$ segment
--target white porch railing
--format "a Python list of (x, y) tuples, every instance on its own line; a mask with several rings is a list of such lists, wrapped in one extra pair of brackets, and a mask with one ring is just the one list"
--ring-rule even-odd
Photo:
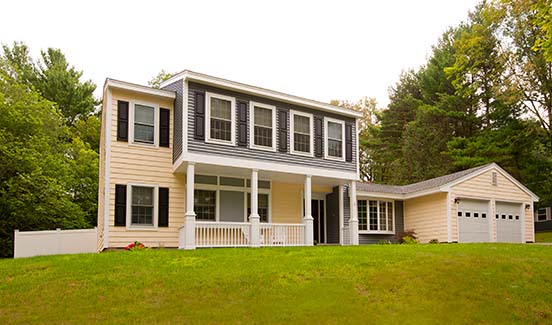
[[(195, 235), (195, 247), (245, 247), (252, 246), (251, 229), (251, 223), (225, 222), (217, 222), (195, 221), (195, 232), (192, 233)], [(305, 246), (305, 224), (293, 224), (261, 223), (259, 226), (259, 242), (261, 246)], [(186, 226), (181, 227), (180, 236), (185, 236), (186, 232), (184, 230)], [(185, 242), (184, 238), (181, 238), (181, 242)]]
[(261, 246), (301, 246), (305, 245), (305, 225), (301, 224), (266, 224), (262, 223), (264, 224), (260, 224), (260, 242)]
[(249, 246), (250, 238), (250, 223), (220, 222), (200, 222), (196, 221), (195, 226), (195, 243), (196, 247), (236, 247)]

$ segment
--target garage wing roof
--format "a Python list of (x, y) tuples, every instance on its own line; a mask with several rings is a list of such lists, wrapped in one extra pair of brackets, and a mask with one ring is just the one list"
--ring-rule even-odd
[(366, 192), (387, 193), (403, 195), (424, 191), (443, 186), (462, 178), (475, 172), (484, 169), (492, 164), (492, 163), (465, 170), (420, 182), (402, 186), (387, 185), (379, 184), (357, 182), (357, 190)]

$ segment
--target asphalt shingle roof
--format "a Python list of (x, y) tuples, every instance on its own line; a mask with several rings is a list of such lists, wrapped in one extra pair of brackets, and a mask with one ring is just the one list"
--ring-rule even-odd
[(401, 186), (378, 184), (373, 183), (357, 182), (357, 190), (361, 191), (397, 194), (407, 194), (427, 190), (445, 185), (456, 180), (489, 166), (490, 164), (480, 166), (476, 167), (450, 174), (411, 184)]

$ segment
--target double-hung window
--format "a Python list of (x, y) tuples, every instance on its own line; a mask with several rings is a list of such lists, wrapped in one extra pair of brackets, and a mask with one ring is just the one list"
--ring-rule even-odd
[(325, 133), (326, 143), (325, 158), (329, 159), (344, 160), (345, 143), (344, 138), (344, 122), (335, 119), (325, 118)]
[(275, 126), (276, 118), (276, 108), (273, 106), (254, 102), (250, 102), (250, 132), (252, 140), (251, 143), (251, 147), (260, 149), (275, 150), (276, 136), (276, 130)]
[(299, 154), (311, 156), (313, 155), (313, 143), (312, 145), (313, 137), (313, 117), (311, 114), (294, 111), (290, 111), (290, 122), (291, 133), (290, 137), (291, 147), (291, 152), (295, 154)]
[(197, 188), (194, 192), (194, 210), (196, 214), (196, 220), (203, 220), (216, 221), (216, 210), (217, 196), (215, 190), (197, 190)]
[[(269, 206), (269, 195), (260, 193), (258, 195), (258, 213), (260, 217), (260, 222), (268, 222)], [(251, 213), (251, 195), (249, 192), (247, 195), (247, 214), (248, 218)]]
[(211, 93), (206, 93), (206, 98), (207, 106), (206, 110), (207, 114), (206, 119), (207, 141), (208, 141), (233, 145), (235, 142), (235, 98)]
[(154, 187), (138, 186), (131, 186), (132, 203), (131, 204), (131, 225), (136, 226), (154, 226), (154, 199)]
[(359, 231), (369, 233), (393, 233), (394, 229), (394, 206), (392, 201), (378, 200), (358, 200), (357, 202)]
[(131, 102), (129, 112), (130, 119), (129, 138), (130, 142), (134, 144), (151, 145), (158, 145), (159, 121), (158, 122), (159, 108), (157, 105), (140, 102)]

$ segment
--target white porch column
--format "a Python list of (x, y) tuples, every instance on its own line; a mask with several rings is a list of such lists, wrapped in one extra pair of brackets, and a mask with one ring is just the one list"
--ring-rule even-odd
[(356, 189), (356, 181), (351, 181), (349, 186), (350, 208), (349, 230), (350, 232), (350, 245), (359, 245), (358, 226), (358, 221)]
[(314, 242), (313, 237), (313, 219), (311, 209), (311, 201), (312, 203), (311, 194), (311, 175), (306, 175), (304, 185), (304, 204), (305, 208), (304, 210), (305, 216), (304, 214), (303, 222), (305, 226), (305, 246), (313, 246)]
[(258, 213), (258, 169), (252, 169), (251, 176), (251, 205), (250, 203), (251, 209), (251, 213), (249, 217), (249, 221), (251, 225), (251, 237), (250, 245), (253, 247), (260, 247), (260, 217)]
[(195, 220), (196, 215), (194, 209), (194, 194), (195, 172), (195, 165), (193, 162), (189, 162), (187, 166), (186, 182), (186, 212), (185, 216), (184, 237), (184, 249), (195, 249)]

